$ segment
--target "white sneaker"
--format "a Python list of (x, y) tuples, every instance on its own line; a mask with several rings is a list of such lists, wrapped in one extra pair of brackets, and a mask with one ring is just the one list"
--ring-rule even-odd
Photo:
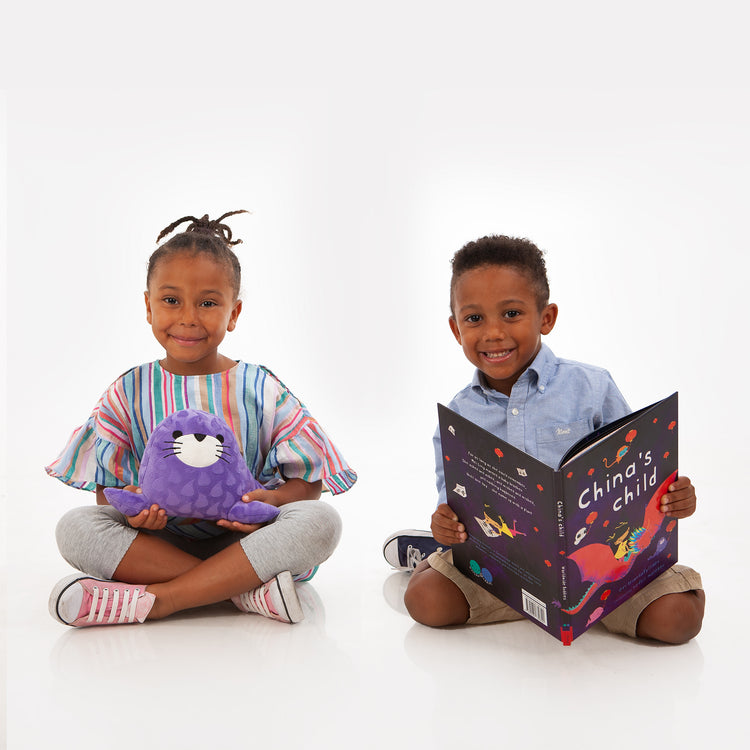
[(304, 617), (292, 577), (289, 571), (284, 571), (274, 578), (255, 589), (231, 598), (232, 602), (243, 612), (259, 614), (269, 618), (289, 623), (295, 623), (301, 621)]

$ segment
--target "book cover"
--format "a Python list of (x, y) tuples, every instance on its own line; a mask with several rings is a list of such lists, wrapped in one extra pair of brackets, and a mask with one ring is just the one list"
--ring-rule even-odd
[(677, 475), (677, 393), (592, 433), (570, 449), (555, 470), (439, 404), (438, 408), (447, 496), (449, 504), (467, 529), (468, 541), (453, 547), (454, 564), (464, 573), (566, 645), (677, 561), (677, 520), (659, 512), (660, 499)]

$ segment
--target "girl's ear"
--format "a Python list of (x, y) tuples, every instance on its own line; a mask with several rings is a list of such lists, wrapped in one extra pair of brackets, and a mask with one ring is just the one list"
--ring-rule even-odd
[(145, 291), (144, 294), (146, 308), (147, 314), (147, 321), (150, 325), (152, 322), (152, 315), (151, 311), (149, 295), (148, 291)]
[(558, 313), (558, 306), (553, 303), (549, 303), (542, 312), (540, 331), (543, 335), (549, 334), (553, 329), (557, 319)]
[(242, 301), (238, 299), (235, 303), (233, 310), (230, 314), (230, 318), (227, 325), (227, 331), (231, 332), (235, 329), (236, 325), (237, 318), (238, 318), (242, 309)]
[(461, 337), (458, 325), (453, 315), (449, 316), (449, 325), (451, 330), (459, 345), (463, 344), (462, 343)]

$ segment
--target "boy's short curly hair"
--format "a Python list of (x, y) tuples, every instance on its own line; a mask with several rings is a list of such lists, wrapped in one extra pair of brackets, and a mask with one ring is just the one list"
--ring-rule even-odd
[(533, 243), (527, 239), (510, 237), (503, 235), (489, 235), (468, 243), (455, 253), (451, 261), (452, 267), (452, 274), (450, 286), (450, 306), (453, 313), (455, 287), (459, 277), (468, 271), (485, 266), (508, 266), (526, 275), (535, 288), (539, 311), (545, 308), (549, 301), (549, 285), (543, 252)]

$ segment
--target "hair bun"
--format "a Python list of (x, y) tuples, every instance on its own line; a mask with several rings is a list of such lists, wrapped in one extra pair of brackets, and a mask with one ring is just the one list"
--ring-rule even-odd
[(157, 244), (164, 238), (180, 225), (186, 222), (191, 222), (183, 232), (194, 232), (207, 233), (219, 237), (228, 245), (235, 245), (243, 242), (239, 239), (233, 241), (231, 228), (227, 225), (222, 223), (223, 220), (230, 216), (242, 213), (249, 213), (245, 210), (236, 210), (225, 213), (217, 219), (211, 220), (207, 213), (199, 219), (193, 216), (185, 216), (172, 223), (161, 231), (156, 240)]

